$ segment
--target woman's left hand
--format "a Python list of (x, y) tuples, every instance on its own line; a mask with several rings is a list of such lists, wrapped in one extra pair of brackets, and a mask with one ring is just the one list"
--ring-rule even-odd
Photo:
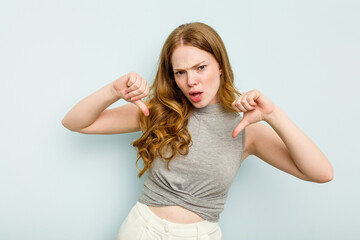
[(235, 138), (245, 127), (249, 125), (265, 119), (273, 112), (275, 108), (275, 104), (265, 97), (261, 92), (256, 89), (243, 93), (239, 98), (232, 103), (233, 108), (239, 112), (243, 112), (243, 116), (241, 121), (234, 130), (231, 137)]

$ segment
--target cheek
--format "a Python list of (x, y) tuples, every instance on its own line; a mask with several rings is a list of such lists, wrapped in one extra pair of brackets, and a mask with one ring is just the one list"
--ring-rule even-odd
[(213, 71), (208, 78), (208, 84), (215, 89), (212, 90), (217, 91), (220, 85), (220, 75), (218, 75), (219, 73), (215, 71)]
[(178, 87), (178, 88), (182, 89), (181, 83), (177, 80), (175, 80), (175, 82)]
[(218, 92), (220, 85), (220, 79), (219, 78), (215, 79), (214, 83), (215, 81), (214, 86), (214, 91), (217, 92)]
[(176, 84), (180, 90), (184, 93), (185, 88), (184, 84), (181, 83), (183, 82), (176, 80), (175, 79)]

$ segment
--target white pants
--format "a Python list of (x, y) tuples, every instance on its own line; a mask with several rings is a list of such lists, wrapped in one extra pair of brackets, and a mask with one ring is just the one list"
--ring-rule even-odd
[(121, 226), (118, 234), (116, 240), (222, 240), (222, 233), (219, 224), (207, 221), (206, 220), (201, 222), (189, 224), (181, 224), (170, 222), (159, 217), (154, 213), (150, 209), (147, 205), (137, 202), (124, 221)]

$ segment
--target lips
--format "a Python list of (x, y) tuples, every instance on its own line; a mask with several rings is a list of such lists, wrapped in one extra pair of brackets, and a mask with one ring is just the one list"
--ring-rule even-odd
[(197, 102), (201, 101), (202, 96), (202, 92), (198, 91), (192, 91), (189, 93), (192, 100), (192, 101)]
[(203, 92), (199, 91), (190, 91), (189, 94), (193, 96), (194, 95), (196, 95)]

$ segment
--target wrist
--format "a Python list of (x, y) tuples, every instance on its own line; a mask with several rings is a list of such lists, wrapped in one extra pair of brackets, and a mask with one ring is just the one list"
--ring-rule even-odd
[(277, 119), (279, 119), (281, 117), (282, 111), (276, 104), (274, 108), (274, 109), (271, 113), (264, 116), (264, 121), (265, 121), (270, 124), (277, 121)]
[(125, 97), (121, 95), (120, 92), (117, 91), (114, 85), (116, 81), (114, 81), (112, 82), (108, 85), (110, 93), (112, 97), (118, 100), (122, 98), (123, 98)]

